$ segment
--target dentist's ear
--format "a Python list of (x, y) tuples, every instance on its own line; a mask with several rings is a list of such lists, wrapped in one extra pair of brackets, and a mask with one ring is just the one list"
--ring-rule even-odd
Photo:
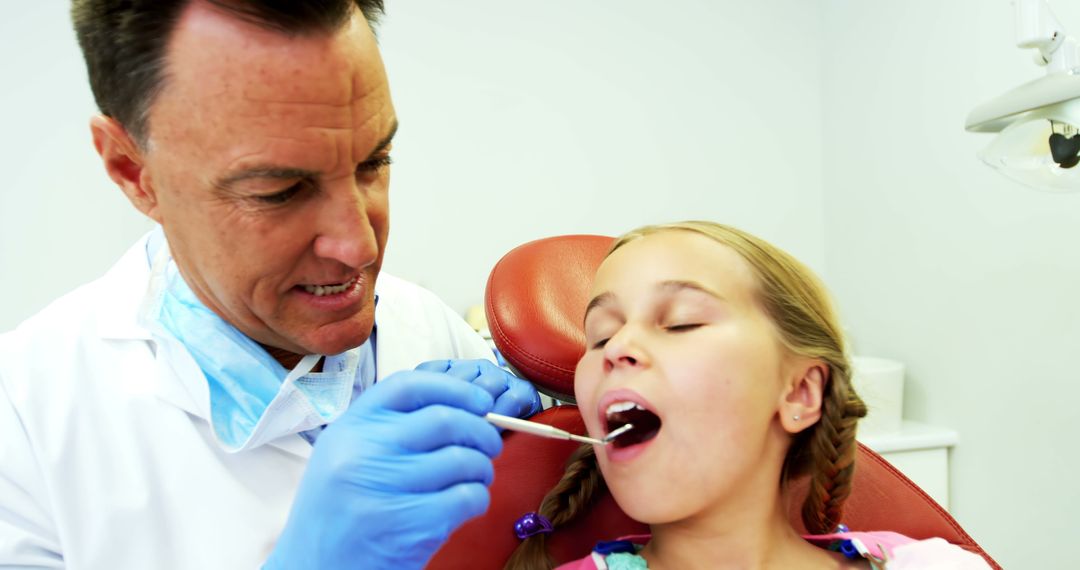
[(156, 195), (145, 171), (143, 153), (127, 131), (117, 120), (104, 115), (97, 115), (90, 120), (90, 127), (94, 145), (110, 178), (118, 185), (132, 204), (141, 212), (155, 221), (161, 223)]
[(788, 433), (795, 434), (817, 423), (821, 416), (821, 407), (825, 388), (829, 378), (829, 369), (827, 365), (819, 361), (810, 361), (795, 368), (789, 382), (781, 396), (778, 409), (779, 417), (782, 426)]

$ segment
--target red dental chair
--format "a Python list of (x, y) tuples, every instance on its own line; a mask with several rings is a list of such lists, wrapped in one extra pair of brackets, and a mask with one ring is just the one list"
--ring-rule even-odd
[[(574, 368), (584, 349), (583, 317), (589, 288), (596, 269), (614, 240), (609, 237), (578, 235), (556, 237), (530, 242), (511, 251), (495, 266), (488, 280), (485, 303), (488, 322), (496, 346), (516, 371), (543, 391), (561, 400), (572, 400)], [(488, 513), (467, 523), (454, 534), (428, 565), (428, 569), (500, 569), (519, 542), (513, 531), (514, 522), (524, 513), (536, 510), (544, 494), (561, 478), (567, 456), (580, 444), (505, 431), (503, 452), (495, 461), (496, 478), (491, 488), (492, 500)], [(916, 538), (940, 537), (984, 557), (995, 570), (1001, 568), (941, 506), (880, 456), (860, 444), (852, 493), (846, 504), (844, 520), (854, 530), (891, 530)], [(586, 556), (598, 540), (609, 540), (622, 535), (647, 533), (647, 527), (628, 518), (605, 491), (588, 514), (569, 526), (560, 528), (548, 538), (549, 551), (558, 563)], [(531, 419), (583, 434), (584, 426), (575, 406), (554, 406)], [(797, 531), (804, 532), (798, 510), (805, 492), (805, 481), (794, 481), (789, 516)]]

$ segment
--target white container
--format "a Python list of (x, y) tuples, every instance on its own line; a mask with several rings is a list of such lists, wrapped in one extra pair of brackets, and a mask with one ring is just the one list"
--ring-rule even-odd
[(852, 358), (853, 374), (853, 386), (867, 406), (868, 414), (859, 423), (858, 430), (860, 434), (876, 434), (893, 432), (899, 430), (901, 425), (903, 404), (904, 365), (899, 362), (881, 358), (856, 356)]

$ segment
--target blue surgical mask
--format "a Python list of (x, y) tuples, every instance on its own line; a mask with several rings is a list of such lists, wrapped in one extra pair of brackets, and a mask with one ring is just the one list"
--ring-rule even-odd
[(268, 354), (265, 349), (218, 316), (201, 302), (180, 275), (175, 263), (165, 251), (156, 257), (152, 273), (152, 291), (157, 284), (158, 298), (149, 305), (147, 316), (184, 346), (203, 372), (209, 388), (211, 424), (216, 438), (227, 451), (236, 452), (253, 448), (278, 438), (312, 429), (333, 421), (349, 406), (360, 357), (358, 349), (328, 357), (322, 373), (310, 373), (322, 357), (307, 354), (291, 372)]

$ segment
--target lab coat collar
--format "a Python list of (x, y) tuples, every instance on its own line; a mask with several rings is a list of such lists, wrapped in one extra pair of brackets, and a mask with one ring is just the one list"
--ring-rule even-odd
[[(136, 242), (96, 284), (100, 285), (95, 332), (103, 339), (121, 342), (130, 341), (146, 343), (156, 362), (156, 372), (151, 380), (158, 398), (208, 423), (210, 414), (208, 389), (201, 371), (185, 351), (161, 339), (155, 338), (151, 331), (139, 323), (139, 312), (149, 289), (151, 267), (147, 254), (147, 244), (153, 233), (149, 232)], [(289, 453), (304, 458), (310, 457), (311, 445), (298, 434), (276, 439), (268, 444)]]
[[(409, 310), (416, 310), (406, 305), (389, 301), (375, 304), (375, 325), (378, 331), (378, 340), (375, 344), (376, 382), (381, 381), (390, 374), (403, 369), (410, 369), (416, 365), (416, 345), (427, 346), (432, 342), (430, 328), (416, 322), (418, 317)], [(377, 280), (376, 285), (376, 296), (379, 295), (380, 288)], [(402, 340), (408, 338), (408, 343)]]
[(190, 379), (203, 379), (202, 374), (186, 352), (159, 340), (144, 326), (140, 324), (139, 313), (149, 289), (151, 268), (147, 255), (147, 244), (153, 233), (149, 231), (131, 247), (97, 284), (101, 286), (98, 297), (96, 333), (103, 339), (121, 342), (144, 342), (155, 361), (155, 372), (149, 381), (153, 383), (155, 392), (160, 399), (181, 409), (195, 417), (209, 421), (209, 396), (205, 381), (195, 382)]
[(123, 340), (152, 340), (151, 332), (138, 323), (138, 311), (149, 281), (150, 268), (146, 256), (146, 242), (150, 235), (149, 233), (135, 243), (105, 275), (99, 282), (106, 285), (101, 292), (97, 323), (97, 332), (102, 339)]
[(309, 458), (312, 452), (313, 445), (306, 440), (299, 434), (291, 434), (293, 435), (283, 436), (265, 444), (305, 459)]
[[(161, 339), (156, 355), (157, 365), (157, 397), (184, 410), (193, 416), (205, 422), (207, 429), (212, 432), (209, 388), (201, 369), (183, 346), (174, 339)], [(311, 445), (300, 434), (291, 434), (271, 441), (265, 444), (305, 459), (311, 455)]]

